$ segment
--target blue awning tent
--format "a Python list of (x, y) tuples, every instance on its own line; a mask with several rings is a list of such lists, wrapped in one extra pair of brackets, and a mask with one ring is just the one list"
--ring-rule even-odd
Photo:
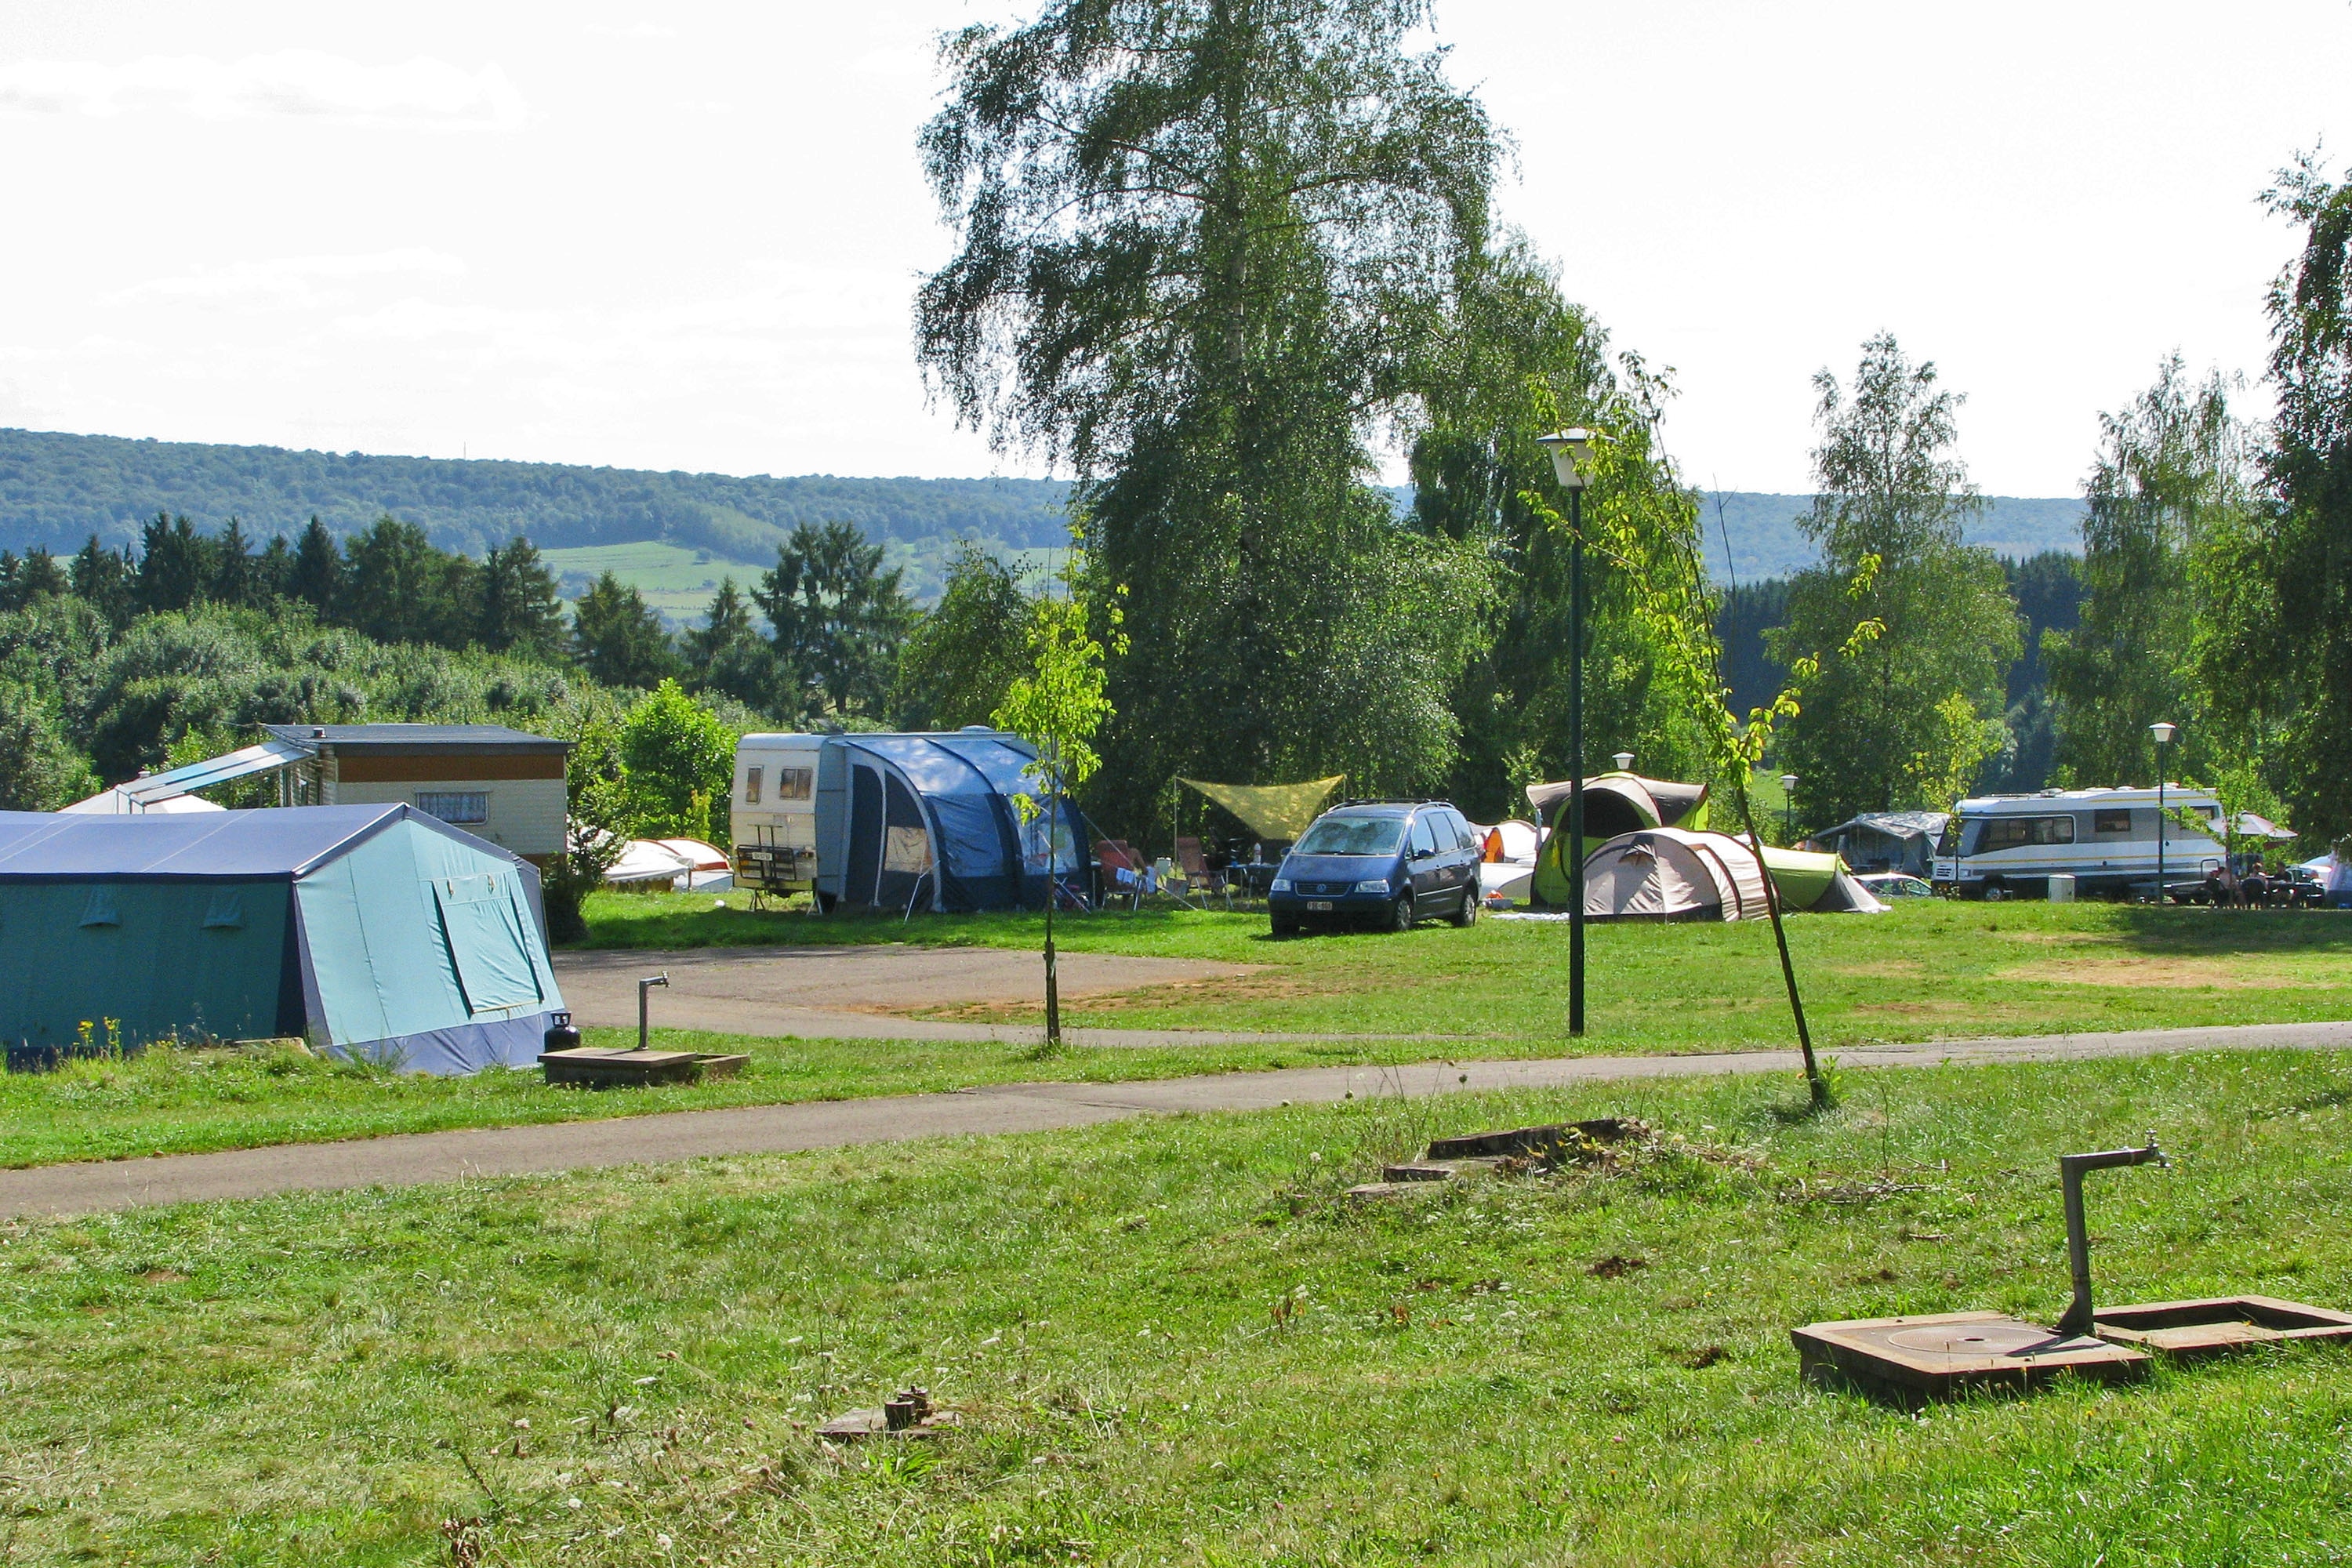
[(97, 816), (0, 813), (0, 1042), (38, 1050), (72, 1050), (88, 1025), (102, 1042), (110, 1019), (122, 1042), (299, 1036), (331, 1052), (440, 1075), (532, 1063), (561, 995), (548, 958), (537, 870), (525, 859), (402, 805), (363, 805), (172, 815)]
[(1065, 879), (1083, 870), (1083, 826), (1076, 806), (1064, 801), (1054, 831), (1043, 815), (1023, 823), (1013, 797), (1042, 787), (1023, 771), (1036, 755), (1025, 742), (1003, 731), (973, 731), (925, 734), (845, 734), (826, 739), (845, 751), (849, 767), (845, 856), (840, 900), (847, 905), (900, 911), (912, 906), (945, 913), (1045, 906), (1050, 864)]

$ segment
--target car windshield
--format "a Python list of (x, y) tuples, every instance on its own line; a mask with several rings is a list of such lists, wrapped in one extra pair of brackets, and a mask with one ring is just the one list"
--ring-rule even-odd
[(1405, 826), (1404, 818), (1390, 816), (1326, 816), (1315, 824), (1295, 847), (1295, 852), (1305, 855), (1371, 856), (1393, 856), (1401, 842)]

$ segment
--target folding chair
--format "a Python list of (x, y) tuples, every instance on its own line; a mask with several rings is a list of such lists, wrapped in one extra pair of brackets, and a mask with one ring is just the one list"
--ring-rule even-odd
[(1126, 885), (1130, 894), (1130, 914), (1138, 910), (1143, 886), (1142, 869), (1130, 848), (1122, 842), (1105, 839), (1096, 841), (1095, 854), (1098, 868), (1106, 881), (1102, 902), (1107, 906), (1120, 886), (1119, 878), (1123, 873), (1128, 879)]
[[(1205, 889), (1213, 876), (1206, 863), (1202, 841), (1196, 837), (1177, 837), (1175, 841), (1177, 864), (1184, 878), (1188, 890), (1202, 898), (1202, 906), (1205, 912)], [(1227, 910), (1233, 909), (1230, 881), (1223, 888)]]

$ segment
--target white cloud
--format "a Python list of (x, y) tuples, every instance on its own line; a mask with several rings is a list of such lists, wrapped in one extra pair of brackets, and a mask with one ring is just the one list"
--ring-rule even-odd
[(292, 118), (377, 127), (513, 129), (527, 117), (522, 98), (500, 68), (493, 64), (474, 71), (423, 56), (397, 65), (364, 66), (344, 58), (310, 50), (286, 50), (225, 62), (203, 57), (148, 57), (121, 65), (34, 60), (0, 64), (0, 111), (108, 118), (143, 110), (159, 110), (214, 120)]
[(586, 29), (591, 35), (606, 37), (626, 39), (669, 39), (677, 36), (674, 29), (646, 21), (625, 26), (604, 24), (589, 24)]
[(375, 278), (457, 277), (467, 271), (464, 262), (453, 255), (422, 247), (411, 247), (373, 253), (308, 256), (238, 261), (190, 273), (148, 279), (108, 297), (107, 304), (126, 304), (152, 300), (203, 302), (261, 309), (310, 308), (340, 300), (343, 291), (331, 287), (334, 282)]

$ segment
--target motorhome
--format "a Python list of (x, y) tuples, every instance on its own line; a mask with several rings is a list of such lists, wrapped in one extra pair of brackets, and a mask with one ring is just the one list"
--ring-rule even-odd
[[(2072, 875), (2077, 891), (2087, 896), (2154, 895), (2158, 878), (2159, 812), (2162, 816), (2163, 880), (2169, 888), (2195, 882), (2221, 863), (2226, 849), (2218, 837), (2222, 809), (2211, 793), (2168, 784), (2158, 788), (2047, 790), (2030, 795), (1996, 795), (1962, 800), (1937, 842), (1933, 873), (1937, 889), (1973, 897), (1989, 893), (2043, 896), (2051, 876)], [(2200, 831), (2180, 820), (2180, 813), (2210, 826)]]
[(757, 733), (742, 736), (736, 752), (730, 807), (735, 886), (758, 895), (811, 893), (816, 907), (945, 912), (1043, 907), (1051, 878), (1074, 888), (1087, 876), (1082, 817), (1066, 799), (1051, 829), (1036, 800), (1035, 748), (1014, 735), (977, 727), (957, 731), (909, 733)]

